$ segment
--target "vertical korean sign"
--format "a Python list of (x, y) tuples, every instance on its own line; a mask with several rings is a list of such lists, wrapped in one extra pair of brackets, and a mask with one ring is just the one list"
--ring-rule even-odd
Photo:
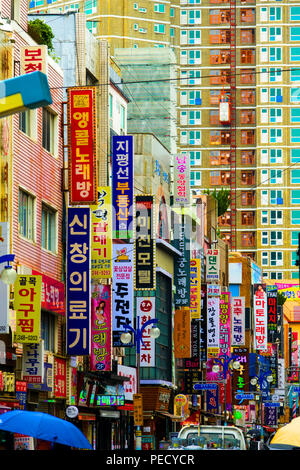
[(207, 348), (219, 348), (220, 328), (219, 322), (219, 318), (220, 298), (218, 297), (207, 297)]
[(275, 343), (277, 338), (277, 286), (268, 286), (270, 285), (266, 286), (267, 298), (268, 323), (268, 342), (271, 343)]
[(20, 59), (21, 75), (37, 71), (39, 71), (47, 75), (47, 55), (48, 53), (46, 45), (42, 45), (30, 46), (27, 45), (20, 47)]
[(174, 159), (174, 204), (182, 206), (190, 206), (190, 154), (184, 154), (176, 155)]
[(112, 174), (112, 195), (113, 217), (113, 238), (116, 239), (124, 239), (122, 240), (133, 238), (133, 136), (113, 136)]
[(90, 292), (90, 207), (84, 208), (68, 208), (67, 247), (67, 258), (66, 263), (67, 267), (66, 292), (67, 301), (66, 304), (67, 326), (67, 354), (72, 355), (90, 355), (90, 315), (91, 311)]
[(176, 292), (174, 296), (175, 308), (190, 307), (190, 260), (189, 239), (190, 227), (187, 220), (188, 218), (181, 214), (179, 216), (175, 215), (174, 238), (174, 246), (181, 254), (176, 256), (174, 266), (174, 283), (176, 288)]
[(133, 294), (133, 244), (113, 244), (113, 276), (112, 301), (113, 323), (113, 342), (114, 346), (124, 346), (120, 341), (120, 335), (125, 331), (123, 326), (128, 325), (133, 326), (134, 299)]
[[(1, 334), (5, 333), (9, 333), (9, 285), (8, 285), (0, 281), (0, 300), (1, 298), (0, 307), (0, 332)], [(9, 224), (5, 222), (0, 222), (0, 256), (6, 255), (10, 253), (9, 242)]]
[(134, 286), (136, 290), (150, 290), (155, 289), (155, 241), (154, 236), (155, 232), (154, 227), (154, 212), (153, 195), (137, 195), (135, 203), (135, 209), (136, 215), (135, 219), (134, 262)]
[(219, 271), (220, 267), (219, 250), (215, 249), (208, 249), (206, 255), (206, 281), (208, 282), (215, 281), (219, 281)]
[(38, 343), (27, 344), (23, 346), (22, 369), (23, 380), (29, 383), (42, 384), (44, 379), (44, 342), (43, 340)]
[(111, 286), (99, 284), (95, 286), (92, 296), (91, 328), (91, 370), (96, 371), (111, 371), (111, 290)]
[(18, 275), (14, 287), (14, 294), (15, 298), (14, 303), (14, 309), (16, 312), (16, 327), (15, 342), (24, 343), (39, 343), (40, 339), (40, 328), (41, 306), (41, 290), (42, 278), (41, 276), (27, 275)]
[(266, 284), (254, 284), (254, 318), (255, 338), (255, 342), (256, 350), (258, 351), (267, 352), (267, 303)]
[(97, 193), (97, 204), (91, 206), (91, 275), (92, 283), (100, 278), (105, 279), (111, 279), (112, 239), (112, 224), (111, 201), (111, 187), (99, 187)]
[(200, 259), (190, 259), (190, 280), (191, 278), (190, 287), (190, 305), (191, 319), (201, 319), (201, 263)]
[(232, 346), (240, 346), (245, 345), (245, 297), (232, 297), (232, 343), (231, 341)]
[(97, 198), (96, 173), (96, 138), (95, 105), (95, 88), (91, 87), (85, 87), (81, 88), (70, 88), (67, 90), (68, 96), (68, 134), (69, 152), (68, 156), (69, 162), (69, 202), (71, 205), (80, 204), (96, 204)]
[[(150, 337), (149, 330), (154, 326), (149, 324), (148, 328), (145, 328), (142, 335), (142, 341), (140, 347), (140, 367), (155, 367), (155, 339)], [(139, 318), (139, 323), (141, 329), (148, 320), (155, 320), (155, 297), (137, 297), (136, 300), (137, 317)]]
[(220, 300), (220, 312), (219, 316), (220, 328), (220, 355), (224, 355), (230, 356), (231, 352), (231, 296), (230, 292), (221, 293)]

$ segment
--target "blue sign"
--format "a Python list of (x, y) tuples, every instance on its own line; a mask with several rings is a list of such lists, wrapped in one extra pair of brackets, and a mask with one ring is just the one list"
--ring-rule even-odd
[(128, 239), (133, 238), (133, 136), (122, 136), (113, 136), (112, 174), (112, 195), (113, 217), (113, 238), (120, 239)]
[(264, 406), (267, 407), (280, 407), (280, 402), (264, 402)]
[(241, 394), (236, 394), (235, 397), (236, 400), (240, 400), (240, 404), (243, 400), (253, 400), (255, 396), (253, 395), (255, 394), (247, 393), (239, 393)]
[(67, 354), (75, 356), (78, 355), (90, 355), (90, 316), (91, 312), (90, 291), (90, 207), (73, 207), (68, 209), (67, 238), (66, 261), (67, 272), (66, 275), (66, 310), (67, 332)]
[(216, 390), (217, 388), (217, 384), (211, 383), (212, 384), (207, 383), (203, 384), (199, 383), (197, 383), (192, 387), (196, 390)]

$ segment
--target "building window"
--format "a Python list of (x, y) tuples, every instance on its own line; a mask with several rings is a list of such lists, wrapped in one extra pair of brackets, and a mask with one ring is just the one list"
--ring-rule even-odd
[(295, 103), (299, 103), (300, 101), (300, 88), (291, 88), (290, 94), (291, 93), (290, 101)]
[(281, 252), (272, 251), (270, 254), (270, 266), (282, 266), (283, 264), (283, 253)]
[(299, 240), (299, 232), (297, 231), (292, 231), (291, 234), (291, 245), (296, 246), (298, 246)]
[(155, 24), (154, 27), (154, 32), (157, 33), (164, 34), (165, 32), (165, 25), (163, 24)]
[(300, 162), (300, 149), (291, 149), (291, 163), (295, 163)]
[(20, 189), (19, 192), (19, 215), (18, 219), (19, 225), (19, 233), (24, 237), (28, 239), (33, 241), (35, 236), (35, 225), (34, 221), (35, 217), (35, 197), (24, 191)]
[(262, 210), (261, 213), (261, 224), (264, 225), (268, 225), (269, 222), (267, 221), (269, 220), (268, 217), (268, 211), (264, 210)]
[(276, 205), (283, 204), (283, 191), (281, 190), (271, 190), (270, 193), (270, 204), (272, 205)]
[(191, 186), (196, 185), (201, 185), (201, 171), (191, 171)]
[(283, 232), (279, 231), (280, 232), (275, 231), (271, 231), (270, 234), (270, 244), (274, 246), (283, 245)]
[(42, 211), (41, 242), (42, 248), (43, 248), (52, 252), (56, 252), (56, 218), (57, 214), (56, 211), (44, 204), (42, 204)]
[(300, 47), (291, 47), (290, 50), (290, 60), (293, 61), (300, 61)]
[(300, 141), (300, 128), (293, 128), (295, 129), (291, 129), (291, 143), (299, 143)]
[(262, 251), (261, 256), (262, 265), (265, 266), (269, 264), (269, 259), (268, 252), (263, 252)]
[(295, 204), (300, 205), (300, 190), (291, 190), (291, 204)]
[(300, 81), (300, 68), (293, 68), (290, 73), (290, 80), (293, 81), (297, 82)]
[(163, 4), (154, 4), (154, 11), (157, 13), (165, 13), (165, 5)]
[(280, 7), (270, 7), (269, 10), (269, 18), (270, 22), (273, 21), (281, 21), (282, 15), (282, 8)]
[(261, 231), (261, 244), (263, 245), (267, 245), (269, 244), (268, 237), (268, 233), (267, 231), (263, 231), (262, 233)]
[(294, 225), (300, 225), (300, 210), (292, 210), (291, 213), (291, 224)]
[(291, 184), (300, 184), (300, 170), (296, 169), (292, 170), (291, 171)]
[(27, 110), (20, 113), (19, 114), (19, 129), (24, 133), (28, 135), (30, 135), (30, 112), (31, 111)]
[(297, 7), (290, 7), (290, 20), (293, 21), (300, 21), (300, 7), (296, 6)]
[(283, 212), (280, 210), (271, 210), (270, 213), (270, 224), (273, 225), (282, 225), (283, 221)]
[(57, 116), (44, 107), (42, 113), (42, 147), (52, 154), (57, 154), (57, 149), (55, 148), (56, 140), (56, 128)]
[(48, 312), (42, 310), (41, 315), (41, 336), (44, 341), (44, 347), (46, 351), (56, 352), (55, 351), (55, 323), (56, 323), (54, 315)]
[(283, 179), (282, 176), (282, 170), (278, 170), (272, 169), (270, 171), (270, 183), (273, 184), (282, 184)]

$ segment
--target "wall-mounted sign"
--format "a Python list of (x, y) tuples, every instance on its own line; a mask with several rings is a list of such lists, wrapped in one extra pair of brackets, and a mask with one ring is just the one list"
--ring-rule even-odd
[(30, 46), (26, 45), (20, 47), (20, 61), (21, 75), (37, 71), (42, 72), (47, 76), (47, 59), (48, 49), (46, 45), (42, 45)]
[(232, 297), (232, 333), (231, 338), (232, 338), (231, 342), (232, 346), (243, 346), (245, 343), (245, 297)]
[(135, 197), (135, 239), (134, 241), (135, 255), (134, 259), (135, 267), (134, 285), (135, 289), (148, 290), (155, 289), (155, 247), (154, 212), (153, 195), (139, 195)]
[[(142, 337), (143, 342), (140, 346), (140, 367), (155, 367), (155, 339), (150, 336), (149, 331), (154, 325), (150, 325), (144, 329)], [(139, 319), (140, 329), (143, 325), (147, 321), (155, 318), (155, 297), (136, 297), (136, 306), (137, 316)]]
[(123, 395), (97, 395), (96, 404), (98, 406), (124, 406), (125, 404), (125, 396)]
[(40, 328), (41, 306), (41, 290), (42, 278), (41, 276), (27, 275), (18, 275), (14, 287), (14, 309), (16, 312), (16, 327), (15, 342), (22, 343), (39, 343), (40, 339)]
[(43, 340), (38, 343), (25, 344), (23, 347), (22, 366), (22, 370), (23, 380), (29, 383), (43, 383), (44, 377), (44, 342)]
[(254, 317), (255, 339), (255, 346), (257, 351), (267, 351), (267, 303), (266, 284), (254, 284)]
[(99, 284), (94, 290), (91, 302), (92, 311), (91, 314), (91, 347), (90, 366), (92, 371), (110, 371), (111, 369), (111, 321), (111, 286)]
[(97, 204), (91, 206), (91, 275), (92, 283), (100, 278), (110, 279), (112, 275), (111, 273), (112, 255), (112, 222), (111, 191), (111, 187), (99, 187), (97, 193)]
[(219, 250), (215, 249), (208, 249), (206, 255), (206, 280), (207, 282), (212, 281), (219, 281), (219, 273), (220, 265)]
[(174, 160), (174, 205), (189, 206), (190, 204), (190, 153), (183, 153), (179, 155), (175, 155)]

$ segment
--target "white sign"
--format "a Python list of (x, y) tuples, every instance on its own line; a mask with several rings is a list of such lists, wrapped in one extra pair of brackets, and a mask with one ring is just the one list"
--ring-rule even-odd
[(220, 297), (208, 297), (207, 300), (207, 347), (210, 348), (215, 347), (219, 347), (219, 332), (220, 328), (219, 313)]
[[(142, 336), (142, 341), (140, 345), (140, 367), (155, 367), (155, 339), (150, 336), (149, 330), (156, 325), (151, 324), (144, 329)], [(137, 316), (139, 319), (139, 326), (142, 330), (142, 326), (150, 319), (155, 319), (155, 297), (136, 297)]]
[(206, 255), (206, 281), (219, 281), (220, 260), (219, 257), (219, 250), (215, 249), (208, 249)]
[(38, 71), (42, 72), (47, 75), (47, 53), (48, 49), (46, 45), (41, 45), (29, 46), (28, 45), (20, 47), (20, 52), (21, 58), (20, 62), (21, 68), (21, 75), (33, 72)]
[(125, 400), (132, 401), (133, 401), (133, 395), (137, 393), (137, 383), (136, 368), (120, 365), (118, 365), (118, 376), (125, 377), (129, 378), (130, 380), (123, 383), (125, 394)]
[(134, 310), (133, 289), (133, 244), (113, 244), (113, 260), (112, 273), (113, 277), (112, 290), (112, 301), (113, 323), (113, 331), (118, 331), (124, 334), (124, 326), (129, 325), (133, 326), (133, 314)]
[(207, 284), (207, 296), (220, 296), (221, 294), (221, 286), (217, 284)]
[(245, 297), (232, 297), (232, 323), (231, 346), (240, 346), (245, 345)]
[(175, 155), (174, 160), (174, 205), (189, 206), (190, 204), (190, 157), (189, 153), (185, 154)]
[(43, 383), (44, 379), (44, 340), (41, 340), (40, 343), (23, 343), (22, 369), (23, 379), (29, 383)]
[(255, 337), (255, 346), (257, 351), (267, 351), (267, 293), (263, 290), (257, 290), (254, 296), (254, 315)]
[[(0, 300), (1, 298), (0, 305), (0, 334), (9, 333), (9, 286), (1, 281), (0, 282)], [(5, 222), (0, 223), (0, 257), (5, 255), (10, 254), (9, 241), (9, 224)], [(1, 272), (5, 265), (0, 265), (0, 270)]]

